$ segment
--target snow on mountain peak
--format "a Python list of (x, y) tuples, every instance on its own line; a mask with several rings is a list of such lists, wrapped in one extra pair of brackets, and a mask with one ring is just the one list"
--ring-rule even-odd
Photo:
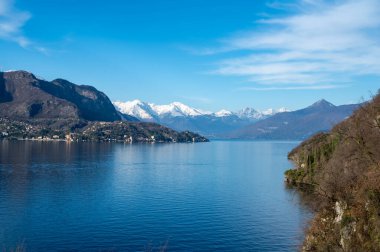
[(261, 113), (254, 109), (249, 107), (242, 109), (235, 113), (237, 114), (239, 118), (250, 119), (257, 119), (262, 117)]
[(200, 110), (190, 107), (182, 103), (178, 102), (173, 102), (173, 103), (166, 105), (152, 105), (152, 109), (160, 116), (171, 116), (175, 117), (180, 116), (196, 116), (205, 115), (203, 114), (205, 113)]
[(161, 119), (165, 117), (192, 117), (208, 115), (212, 115), (216, 117), (223, 117), (236, 116), (244, 120), (254, 120), (263, 119), (267, 117), (271, 116), (277, 113), (285, 112), (289, 111), (285, 108), (276, 109), (269, 109), (261, 112), (249, 107), (248, 107), (237, 112), (232, 112), (228, 110), (223, 109), (215, 113), (205, 111), (188, 106), (180, 102), (173, 102), (169, 104), (165, 105), (158, 105), (151, 103), (147, 103), (137, 99), (131, 101), (123, 102), (117, 101), (113, 103), (117, 109), (121, 112), (138, 118), (143, 120), (154, 121)]
[(143, 120), (153, 120), (157, 118), (170, 116), (173, 117), (179, 117), (198, 116), (205, 115), (211, 113), (196, 109), (188, 106), (182, 103), (178, 102), (174, 102), (167, 105), (158, 105), (151, 103), (147, 103), (136, 99), (132, 101), (122, 102), (117, 101), (113, 103), (116, 108), (121, 112), (126, 114), (131, 115)]
[(223, 109), (213, 114), (217, 117), (224, 117), (233, 115), (234, 113), (230, 111)]
[(142, 104), (143, 102), (141, 100), (137, 99), (130, 101), (130, 103), (135, 104)]
[(149, 104), (136, 99), (136, 100), (124, 102), (120, 102), (120, 101), (113, 102), (114, 106), (122, 113), (126, 114), (145, 120), (154, 120), (154, 118), (158, 115), (151, 108)]

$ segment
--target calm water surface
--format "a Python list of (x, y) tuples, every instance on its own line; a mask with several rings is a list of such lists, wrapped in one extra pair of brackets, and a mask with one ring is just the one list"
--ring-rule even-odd
[(292, 165), (286, 159), (287, 153), (298, 143), (286, 142), (217, 142), (194, 144), (147, 144), (135, 145), (87, 143), (71, 143), (12, 142), (2, 141), (0, 145), (0, 249), (10, 249), (23, 242), (28, 251), (144, 251), (151, 247), (156, 252), (162, 244), (167, 243), (167, 251), (296, 251), (303, 238), (303, 230), (311, 216), (310, 212), (302, 205), (296, 193), (286, 188), (283, 182), (283, 172)]

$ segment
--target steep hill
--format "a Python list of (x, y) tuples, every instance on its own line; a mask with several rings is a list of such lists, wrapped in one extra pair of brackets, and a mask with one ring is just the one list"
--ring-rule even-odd
[(10, 72), (0, 72), (0, 117), (20, 120), (33, 119), (81, 119), (91, 121), (114, 121), (122, 119), (111, 102), (105, 94), (90, 86), (80, 85), (76, 85), (65, 80), (59, 79), (50, 82), (36, 78), (33, 74), (23, 71), (14, 71)]
[(307, 140), (289, 153), (289, 157), (295, 164), (295, 169), (288, 170), (285, 175), (289, 184), (311, 189), (313, 197), (317, 212), (316, 216), (312, 222), (302, 249), (304, 251), (380, 251), (380, 109), (380, 95), (376, 95), (372, 101), (362, 105), (351, 117), (337, 125), (328, 133), (320, 133)]
[(349, 105), (335, 106), (325, 100), (321, 100), (304, 109), (289, 112), (285, 112), (276, 114), (275, 115), (245, 127), (232, 133), (231, 138), (254, 139), (264, 139), (287, 140), (300, 140), (305, 139), (318, 132), (324, 132), (329, 130), (336, 124), (351, 115), (355, 109), (356, 109), (360, 106), (356, 104)]

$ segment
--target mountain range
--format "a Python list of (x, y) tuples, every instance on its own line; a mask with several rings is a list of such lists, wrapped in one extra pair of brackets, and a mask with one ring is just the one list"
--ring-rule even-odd
[(142, 121), (159, 123), (177, 130), (188, 130), (193, 131), (211, 138), (225, 138), (229, 133), (233, 131), (249, 125), (259, 120), (261, 120), (282, 112), (289, 111), (285, 108), (276, 109), (270, 109), (263, 111), (259, 111), (248, 107), (244, 109), (234, 112), (226, 110), (221, 110), (217, 112), (211, 112), (194, 108), (179, 102), (174, 102), (167, 105), (158, 105), (151, 103), (143, 102), (139, 100), (134, 100), (132, 101), (123, 102), (117, 101), (113, 103), (118, 110), (123, 114), (132, 116)]
[(259, 121), (254, 124), (244, 127), (231, 133), (229, 137), (241, 139), (259, 139), (290, 140), (303, 140), (319, 132), (325, 132), (330, 130), (338, 123), (346, 119), (357, 109), (362, 105), (360, 104), (355, 104), (336, 106), (326, 100), (322, 99), (307, 107), (299, 110), (288, 112), (279, 113), (263, 120)]
[(263, 111), (258, 111), (252, 108), (247, 107), (236, 112), (232, 112), (228, 110), (223, 109), (217, 112), (211, 112), (191, 107), (180, 102), (174, 102), (167, 105), (158, 105), (151, 103), (143, 102), (139, 100), (135, 100), (131, 101), (123, 102), (117, 101), (113, 103), (118, 110), (123, 113), (129, 115), (133, 116), (143, 121), (158, 121), (163, 119), (167, 117), (194, 117), (203, 116), (224, 117), (235, 116), (241, 119), (253, 120), (254, 121), (266, 118), (273, 115), (277, 113), (289, 111), (285, 108), (276, 109), (270, 109)]
[[(42, 80), (31, 73), (24, 71), (11, 71), (9, 72), (0, 72), (0, 122), (1, 136), (12, 136), (17, 138), (34, 137), (46, 134), (64, 137), (66, 132), (76, 133), (76, 139), (116, 139), (120, 141), (131, 138), (143, 141), (151, 141), (157, 139), (161, 141), (206, 141), (199, 134), (209, 138), (238, 139), (265, 139), (302, 140), (318, 132), (330, 130), (333, 126), (351, 115), (361, 104), (356, 104), (336, 106), (325, 100), (321, 100), (303, 109), (292, 111), (283, 108), (276, 110), (259, 111), (249, 107), (236, 112), (225, 110), (210, 112), (193, 108), (177, 101), (167, 105), (157, 105), (136, 100), (129, 102), (111, 102), (107, 96), (93, 87), (86, 85), (77, 85), (66, 80), (58, 79), (51, 81)], [(186, 132), (179, 135), (174, 131)], [(108, 124), (97, 122), (109, 122)]]
[(91, 86), (83, 85), (77, 85), (66, 80), (58, 79), (51, 81), (42, 80), (31, 73), (24, 71), (0, 72), (0, 138), (23, 139), (65, 139), (85, 141), (99, 141), (176, 142), (189, 142), (208, 141), (204, 138), (188, 131), (178, 132), (155, 123), (140, 122), (134, 117), (122, 114), (116, 110), (109, 98), (103, 93)]
[(216, 112), (210, 112), (188, 106), (179, 102), (175, 102), (167, 105), (157, 105), (136, 100), (125, 102), (114, 102), (115, 107), (122, 113), (131, 116), (135, 117), (142, 121), (155, 122), (177, 130), (190, 130), (206, 136), (210, 138), (235, 139), (265, 139), (288, 140), (302, 140), (318, 132), (330, 130), (335, 124), (340, 122), (352, 114), (360, 105), (356, 104), (337, 106), (323, 99), (303, 109), (291, 111), (285, 108), (281, 108), (276, 110), (270, 109), (263, 111), (259, 111), (249, 107), (235, 112), (224, 110)]

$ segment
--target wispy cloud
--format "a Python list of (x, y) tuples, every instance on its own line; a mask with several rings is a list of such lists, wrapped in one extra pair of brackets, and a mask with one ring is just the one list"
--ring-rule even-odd
[(262, 87), (245, 87), (238, 89), (240, 90), (247, 91), (251, 90), (252, 91), (272, 91), (291, 90), (319, 90), (334, 89), (346, 87), (347, 86), (341, 85), (316, 85), (312, 86), (282, 86)]
[[(248, 81), (267, 86), (263, 88), (258, 87), (250, 90), (293, 90), (307, 89), (311, 90), (332, 88), (336, 88), (356, 76), (369, 75), (380, 76), (380, 0), (338, 0), (334, 1), (312, 0), (298, 0), (296, 12), (286, 17), (277, 18), (273, 17), (258, 21), (259, 30), (242, 32), (235, 36), (225, 39), (219, 48), (204, 50), (209, 53), (222, 54), (226, 51), (237, 52), (239, 56), (225, 58), (217, 63), (217, 68), (212, 71), (213, 74), (238, 76), (247, 77)], [(276, 2), (272, 2), (272, 7), (286, 7)]]
[(28, 12), (19, 10), (14, 7), (14, 0), (0, 0), (0, 38), (6, 40), (15, 42), (19, 44), (20, 46), (25, 47), (29, 46), (31, 44), (30, 40), (23, 35), (22, 29), (26, 22), (31, 18), (31, 14)]

